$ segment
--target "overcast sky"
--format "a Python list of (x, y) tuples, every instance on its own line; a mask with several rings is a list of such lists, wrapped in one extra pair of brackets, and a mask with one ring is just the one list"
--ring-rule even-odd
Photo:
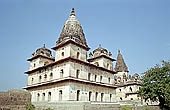
[[(160, 64), (161, 60), (170, 60), (170, 0), (83, 0), (62, 0), (59, 3), (58, 0), (0, 0), (0, 91), (4, 91), (10, 89), (22, 89), (25, 85), (26, 87), (27, 75), (23, 72), (28, 70), (29, 66), (29, 62), (26, 61), (37, 48), (41, 47), (45, 43), (48, 48), (53, 47), (61, 32), (62, 28), (70, 13), (74, 6), (76, 15), (80, 22), (83, 28), (86, 38), (88, 44), (92, 52), (100, 44), (107, 49), (113, 53), (113, 58), (117, 58), (118, 49), (120, 49), (122, 54), (129, 69), (131, 74), (137, 73), (141, 73), (145, 71), (156, 64)], [(52, 53), (55, 55), (55, 52)]]

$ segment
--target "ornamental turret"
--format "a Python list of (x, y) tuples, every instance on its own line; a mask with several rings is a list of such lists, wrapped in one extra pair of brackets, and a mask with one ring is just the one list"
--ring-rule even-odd
[(51, 50), (50, 50), (44, 46), (46, 45), (44, 43), (43, 47), (37, 49), (36, 52), (33, 53), (31, 58), (30, 58), (26, 61), (30, 61), (30, 70), (36, 69), (36, 68), (44, 66), (49, 64), (53, 62), (54, 62), (54, 56), (53, 58), (52, 54)]
[(112, 58), (112, 53), (107, 51), (106, 49), (101, 47), (101, 45), (99, 45), (99, 47), (92, 52), (94, 53), (90, 53), (89, 56), (90, 58), (88, 60), (89, 62), (96, 65), (97, 66), (99, 66), (105, 68), (109, 70), (112, 70), (113, 72), (113, 61), (114, 61), (116, 60)]

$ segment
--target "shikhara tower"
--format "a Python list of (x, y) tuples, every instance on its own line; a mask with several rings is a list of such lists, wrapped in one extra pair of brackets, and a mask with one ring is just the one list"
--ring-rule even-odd
[(76, 17), (74, 9), (72, 11), (68, 19), (65, 23), (61, 33), (57, 41), (56, 40), (56, 45), (52, 48), (55, 52), (55, 57), (53, 57), (50, 50), (45, 47), (45, 45), (41, 48), (37, 49), (35, 53), (33, 53), (31, 58), (27, 60), (30, 61), (30, 69), (24, 73), (28, 74), (28, 82), (25, 88), (26, 89), (31, 92), (32, 96), (32, 102), (36, 103), (37, 102), (48, 102), (79, 101), (88, 102), (86, 101), (101, 102), (117, 102), (116, 89), (120, 88), (119, 84), (123, 81), (117, 82), (116, 78), (119, 77), (123, 79), (122, 75), (126, 75), (128, 78), (128, 69), (119, 51), (115, 70), (114, 72), (113, 61), (116, 61), (116, 60), (112, 58), (112, 54), (107, 50), (101, 47), (101, 45), (91, 53), (89, 55), (89, 59), (87, 53), (90, 49), (86, 41), (85, 35), (83, 31), (82, 27), (79, 21)]

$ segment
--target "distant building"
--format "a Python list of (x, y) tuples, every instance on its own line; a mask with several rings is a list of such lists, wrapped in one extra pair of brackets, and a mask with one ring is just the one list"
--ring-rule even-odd
[[(74, 8), (72, 11), (68, 19), (65, 23), (59, 38), (56, 42), (56, 46), (52, 48), (55, 52), (55, 57), (53, 57), (51, 51), (45, 47), (45, 45), (41, 48), (37, 49), (35, 53), (33, 53), (31, 58), (27, 60), (30, 62), (30, 66), (29, 70), (24, 73), (28, 74), (28, 79), (27, 86), (24, 88), (32, 93), (32, 102), (57, 102), (66, 101), (99, 102), (114, 102), (132, 100), (141, 100), (137, 95), (137, 90), (139, 90), (141, 82), (138, 73), (132, 76), (128, 75), (128, 68), (125, 63), (120, 51), (118, 51), (117, 59), (112, 58), (112, 53), (106, 49), (101, 47), (101, 45), (96, 49), (92, 53), (91, 51), (88, 58), (87, 54), (90, 49), (86, 41), (85, 35), (79, 21), (78, 20), (75, 15)], [(116, 62), (115, 70), (113, 67), (113, 62)]]

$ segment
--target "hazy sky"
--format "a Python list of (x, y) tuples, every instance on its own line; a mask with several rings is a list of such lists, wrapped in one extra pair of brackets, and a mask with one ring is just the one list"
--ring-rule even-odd
[[(88, 44), (91, 49), (90, 51), (94, 50), (100, 44), (105, 48), (106, 48), (113, 53), (113, 58), (116, 58), (118, 49), (120, 49), (122, 54), (129, 69), (131, 74), (137, 73), (141, 73), (145, 71), (156, 64), (158, 64), (163, 60), (170, 60), (170, 0), (83, 0), (61, 0), (61, 2), (58, 0), (0, 0), (0, 91), (11, 89), (20, 89), (26, 85), (27, 75), (23, 72), (28, 70), (29, 66), (29, 62), (26, 61), (37, 48), (41, 47), (45, 43), (48, 48), (53, 47), (61, 32), (62, 28), (70, 13), (74, 6), (76, 15), (80, 22), (83, 28), (86, 38)], [(55, 53), (53, 51), (53, 56)]]

